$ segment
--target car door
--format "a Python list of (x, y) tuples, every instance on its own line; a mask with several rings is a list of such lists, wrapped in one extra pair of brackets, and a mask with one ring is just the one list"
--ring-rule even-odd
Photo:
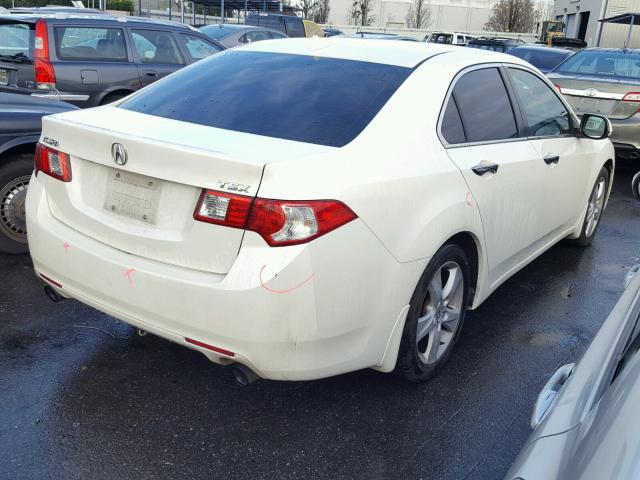
[(130, 31), (141, 83), (145, 86), (150, 84), (163, 77), (170, 74), (186, 65), (185, 59), (172, 32), (173, 31), (141, 28), (131, 28)]
[(56, 79), (56, 86), (59, 91), (87, 97), (85, 101), (78, 101), (78, 106), (92, 106), (99, 98), (99, 94), (105, 91), (118, 89), (137, 90), (141, 86), (136, 66), (133, 62), (127, 47), (124, 28), (107, 25), (103, 22), (92, 24), (80, 24), (75, 22), (71, 24), (54, 23), (53, 30), (56, 57), (54, 64)]
[(462, 172), (470, 191), (468, 202), (475, 201), (479, 209), (484, 229), (491, 289), (498, 285), (540, 248), (542, 234), (540, 226), (547, 212), (540, 207), (541, 201), (546, 194), (543, 182), (546, 171), (546, 167), (529, 141), (523, 136), (521, 119), (517, 107), (510, 97), (504, 73), (498, 65), (471, 68), (462, 72), (455, 80), (448, 96), (440, 123), (440, 133), (450, 158)]
[(531, 70), (518, 66), (509, 66), (507, 70), (522, 114), (527, 136), (535, 149), (540, 162), (544, 165), (544, 187), (547, 193), (543, 200), (545, 211), (549, 213), (541, 220), (540, 226), (545, 234), (553, 237), (564, 234), (575, 225), (584, 204), (585, 190), (591, 187), (590, 178), (592, 167), (590, 142), (579, 139), (575, 132), (575, 119), (557, 93), (548, 83)]

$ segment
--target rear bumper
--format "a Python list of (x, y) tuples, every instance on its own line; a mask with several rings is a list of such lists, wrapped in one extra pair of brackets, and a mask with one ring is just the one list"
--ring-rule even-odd
[[(334, 375), (363, 368), (381, 366), (390, 337), (402, 315), (424, 266), (424, 262), (398, 263), (359, 219), (307, 245), (278, 248), (269, 248), (258, 235), (247, 232), (240, 252), (228, 274), (218, 275), (172, 266), (128, 254), (91, 239), (59, 222), (50, 213), (43, 187), (34, 175), (29, 188), (27, 202), (28, 239), (35, 271), (63, 285), (58, 293), (78, 300), (130, 324), (199, 351), (213, 361), (224, 364), (240, 361), (262, 377), (280, 380), (306, 380)], [(227, 355), (188, 343), (188, 338), (234, 353)]]

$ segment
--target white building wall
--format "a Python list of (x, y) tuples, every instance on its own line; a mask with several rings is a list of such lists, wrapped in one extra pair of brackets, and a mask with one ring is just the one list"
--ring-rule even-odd
[[(609, 0), (605, 10), (605, 0), (555, 0), (553, 15), (555, 19), (565, 21), (566, 25), (565, 34), (569, 37), (577, 37), (581, 20), (581, 14), (589, 11), (589, 18), (584, 39), (591, 48), (597, 46), (599, 28), (602, 28), (600, 47), (614, 47), (619, 48), (623, 47), (628, 33), (628, 26), (609, 24), (602, 25), (597, 21), (601, 18), (605, 18), (628, 12), (640, 12), (640, 0)], [(640, 27), (634, 27), (629, 48), (640, 48)]]
[[(492, 7), (489, 0), (433, 0), (428, 2), (431, 12), (431, 23), (425, 28), (429, 30), (474, 31), (482, 31), (484, 26), (491, 16), (492, 12)], [(372, 14), (375, 19), (371, 26), (385, 28), (401, 28), (405, 23), (405, 18), (412, 3), (412, 0), (373, 0)], [(330, 0), (330, 9), (328, 24), (339, 25), (349, 25), (348, 13), (354, 0)]]

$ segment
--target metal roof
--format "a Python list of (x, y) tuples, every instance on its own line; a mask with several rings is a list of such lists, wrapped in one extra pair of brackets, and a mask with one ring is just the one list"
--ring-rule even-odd
[(614, 23), (619, 24), (630, 25), (633, 18), (633, 25), (640, 25), (640, 13), (625, 13), (603, 19), (598, 20), (599, 22), (608, 23)]

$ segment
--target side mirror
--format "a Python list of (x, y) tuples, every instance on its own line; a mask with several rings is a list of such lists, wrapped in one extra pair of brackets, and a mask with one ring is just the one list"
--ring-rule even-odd
[(632, 181), (632, 191), (634, 196), (636, 200), (640, 201), (640, 172), (638, 172), (634, 177)]
[(597, 140), (607, 138), (611, 135), (612, 129), (610, 121), (605, 117), (592, 114), (583, 114), (580, 125), (580, 133), (585, 137)]

